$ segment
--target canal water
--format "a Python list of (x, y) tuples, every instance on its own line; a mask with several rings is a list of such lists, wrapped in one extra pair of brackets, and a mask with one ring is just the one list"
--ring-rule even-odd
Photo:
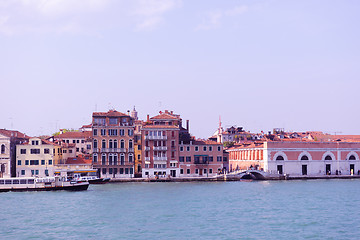
[(242, 182), (202, 182), (180, 183), (122, 183), (102, 185), (91, 185), (88, 191), (80, 192), (40, 192), (0, 193), (0, 239), (360, 239), (360, 180), (308, 180), (306, 181), (264, 181)]

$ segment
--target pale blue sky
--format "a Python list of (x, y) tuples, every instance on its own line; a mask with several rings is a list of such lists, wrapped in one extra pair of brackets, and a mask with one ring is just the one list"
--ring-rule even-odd
[(220, 114), (224, 126), (237, 125), (254, 132), (280, 127), (293, 131), (314, 130), (347, 134), (360, 134), (359, 122), (360, 52), (360, 2), (353, 0), (330, 1), (312, 0), (297, 1), (263, 0), (244, 1), (238, 0), (217, 1), (205, 0), (127, 0), (84, 0), (80, 1), (52, 0), (5, 0), (0, 2), (0, 70), (2, 104), (1, 111), (0, 128), (14, 128), (30, 135), (51, 134), (58, 128), (76, 128), (91, 122), (92, 111), (107, 111), (110, 106), (124, 113), (135, 105), (142, 119), (156, 115), (159, 110), (173, 110), (190, 121), (191, 133), (198, 137), (208, 137), (216, 130)]

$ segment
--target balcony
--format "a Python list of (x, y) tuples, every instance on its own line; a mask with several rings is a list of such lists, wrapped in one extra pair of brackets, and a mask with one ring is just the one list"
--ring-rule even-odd
[(128, 152), (133, 153), (134, 152), (134, 148), (130, 148), (129, 147)]
[(145, 157), (145, 161), (150, 161), (150, 157)]
[(124, 153), (126, 152), (126, 148), (101, 148), (101, 152), (104, 153)]
[(158, 150), (162, 151), (166, 151), (167, 149), (167, 147), (165, 146), (161, 146), (155, 147), (154, 145), (153, 150), (160, 151)]
[(207, 161), (194, 160), (194, 164), (209, 164), (209, 162)]
[(167, 157), (158, 157), (154, 156), (153, 160), (156, 161), (167, 161)]
[(149, 140), (166, 140), (167, 138), (167, 136), (148, 136), (150, 135), (144, 137), (146, 138), (144, 139)]
[(93, 153), (98, 153), (99, 151), (99, 149), (98, 148), (94, 148), (93, 151)]
[(145, 151), (150, 151), (150, 147), (146, 146), (145, 147)]

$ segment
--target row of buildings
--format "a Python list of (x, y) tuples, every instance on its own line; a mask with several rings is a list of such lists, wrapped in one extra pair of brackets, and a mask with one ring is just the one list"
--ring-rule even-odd
[(282, 129), (275, 129), (267, 134), (246, 132), (242, 127), (231, 127), (224, 130), (220, 122), (219, 127), (212, 137), (206, 140), (193, 137), (189, 131), (189, 120), (184, 127), (180, 115), (166, 110), (153, 117), (147, 116), (146, 120), (139, 120), (135, 108), (127, 114), (112, 110), (105, 112), (93, 112), (91, 124), (85, 125), (76, 131), (67, 131), (63, 130), (53, 136), (37, 137), (30, 137), (17, 131), (0, 129), (0, 177), (39, 176), (51, 176), (60, 170), (73, 169), (96, 169), (99, 176), (111, 178), (157, 178), (170, 177), (175, 178), (212, 177), (222, 173), (255, 169), (276, 175), (314, 176), (336, 174), (350, 175), (360, 173), (360, 136), (354, 135), (347, 136), (331, 135), (320, 132), (286, 132)]

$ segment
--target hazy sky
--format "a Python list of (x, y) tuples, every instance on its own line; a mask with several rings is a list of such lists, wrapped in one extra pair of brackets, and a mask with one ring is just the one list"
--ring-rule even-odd
[(1, 0), (0, 5), (0, 59), (1, 99), (0, 128), (17, 129), (30, 135), (51, 134), (58, 128), (77, 128), (90, 123), (93, 111), (107, 111), (110, 107), (124, 113), (135, 105), (141, 119), (156, 115), (159, 110), (172, 110), (185, 120), (189, 118), (191, 133), (198, 137), (208, 137), (217, 129), (220, 114), (224, 126), (238, 125), (253, 132), (279, 127), (294, 131), (311, 130), (349, 134), (360, 134), (359, 90), (360, 86), (360, 2), (356, 0), (305, 0), (299, 1), (281, 0), (143, 0)]

